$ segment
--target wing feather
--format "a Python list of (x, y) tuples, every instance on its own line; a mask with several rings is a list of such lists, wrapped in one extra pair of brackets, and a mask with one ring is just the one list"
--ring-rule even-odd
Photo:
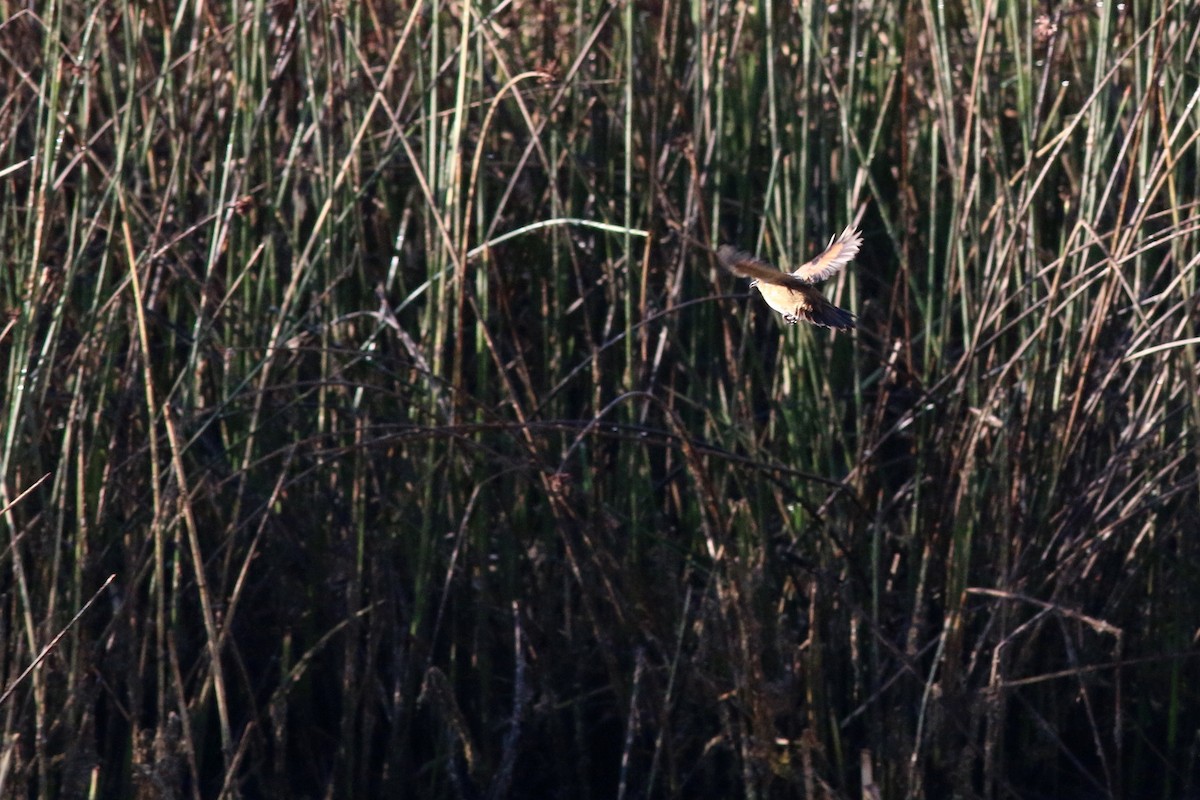
[(818, 283), (825, 280), (838, 272), (855, 258), (862, 244), (862, 235), (852, 226), (848, 226), (841, 235), (834, 240), (821, 255), (797, 269), (792, 275), (807, 284)]
[(794, 275), (779, 270), (767, 263), (745, 252), (737, 250), (729, 245), (722, 245), (717, 252), (718, 258), (723, 267), (738, 276), (749, 278), (771, 284), (796, 288), (807, 285), (808, 282)]

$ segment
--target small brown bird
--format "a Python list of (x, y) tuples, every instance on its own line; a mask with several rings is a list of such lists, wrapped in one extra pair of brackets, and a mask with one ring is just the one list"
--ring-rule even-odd
[(722, 245), (718, 250), (718, 259), (724, 267), (736, 275), (753, 279), (750, 285), (756, 287), (770, 307), (784, 315), (785, 322), (793, 324), (803, 320), (818, 326), (839, 329), (855, 328), (855, 315), (830, 303), (814, 285), (832, 276), (854, 259), (862, 244), (861, 234), (851, 225), (840, 236), (833, 240), (823, 253), (790, 274), (779, 270), (767, 263), (727, 245)]

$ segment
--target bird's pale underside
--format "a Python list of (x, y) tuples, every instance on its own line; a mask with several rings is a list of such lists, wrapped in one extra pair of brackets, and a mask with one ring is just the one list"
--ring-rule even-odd
[(861, 234), (851, 225), (816, 258), (790, 273), (784, 272), (761, 260), (727, 245), (718, 248), (718, 258), (723, 266), (736, 275), (751, 278), (751, 285), (756, 287), (770, 306), (783, 315), (786, 322), (793, 324), (803, 320), (818, 326), (840, 329), (854, 328), (854, 314), (829, 303), (815, 286), (835, 274), (854, 259), (862, 244)]

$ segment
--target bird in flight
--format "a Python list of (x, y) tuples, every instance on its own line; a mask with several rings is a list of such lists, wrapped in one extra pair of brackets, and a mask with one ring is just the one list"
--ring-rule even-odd
[(855, 327), (855, 318), (853, 314), (830, 303), (815, 285), (834, 275), (854, 259), (862, 244), (861, 234), (851, 225), (828, 246), (822, 254), (791, 273), (785, 272), (747, 253), (739, 251), (728, 245), (722, 245), (717, 252), (718, 258), (723, 267), (738, 276), (752, 279), (750, 285), (756, 287), (770, 306), (783, 315), (787, 323), (794, 324), (802, 320), (821, 327), (847, 329)]

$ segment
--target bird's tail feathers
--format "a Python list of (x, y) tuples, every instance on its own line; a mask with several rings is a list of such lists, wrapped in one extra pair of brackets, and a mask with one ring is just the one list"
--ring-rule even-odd
[(839, 329), (852, 329), (856, 327), (856, 317), (850, 312), (836, 306), (822, 298), (820, 302), (808, 312), (809, 321), (818, 326)]

